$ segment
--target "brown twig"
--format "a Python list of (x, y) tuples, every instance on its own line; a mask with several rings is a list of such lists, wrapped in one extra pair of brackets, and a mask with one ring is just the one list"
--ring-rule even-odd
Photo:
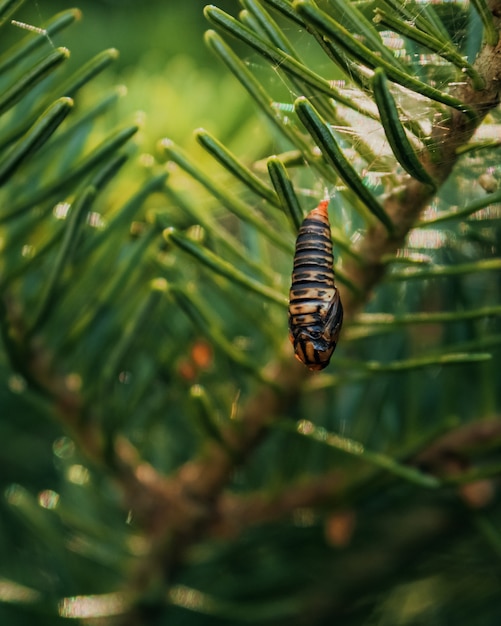
[(243, 529), (262, 524), (286, 518), (295, 511), (332, 503), (343, 491), (346, 480), (344, 475), (337, 471), (333, 471), (306, 479), (287, 488), (276, 494), (260, 493), (243, 496), (227, 493), (222, 493), (218, 501), (217, 515), (212, 525), (208, 529), (208, 533), (217, 537), (231, 538), (239, 536)]

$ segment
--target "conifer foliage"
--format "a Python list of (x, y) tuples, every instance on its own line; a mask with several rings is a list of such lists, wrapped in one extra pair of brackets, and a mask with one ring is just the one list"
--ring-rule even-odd
[[(205, 158), (167, 138), (159, 139), (155, 155), (142, 155), (137, 125), (117, 122), (114, 112), (120, 91), (95, 79), (118, 55), (106, 49), (81, 67), (72, 67), (69, 50), (56, 44), (80, 13), (68, 9), (0, 51), (0, 330), (0, 441), (0, 620), (7, 624), (197, 624), (493, 624), (499, 622), (500, 507), (497, 492), (501, 462), (501, 328), (500, 51), (501, 1), (240, 0), (238, 15), (208, 5), (206, 43), (257, 105), (259, 133), (268, 136), (271, 148), (251, 164), (204, 128), (194, 132)], [(336, 276), (344, 311), (344, 326), (329, 368), (313, 374), (295, 360), (287, 335), (287, 301), (296, 235), (306, 213), (328, 197)], [(0, 28), (9, 28), (21, 1), (0, 1)], [(256, 127), (248, 125), (248, 144)]]

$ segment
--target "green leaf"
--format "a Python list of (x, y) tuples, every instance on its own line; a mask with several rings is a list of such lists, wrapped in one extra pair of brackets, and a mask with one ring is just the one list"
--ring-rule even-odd
[[(85, 144), (92, 129), (99, 119), (117, 105), (118, 100), (122, 94), (122, 89), (116, 89), (114, 92), (106, 96), (95, 105), (87, 108), (85, 112), (79, 110), (79, 117), (72, 117), (68, 120), (68, 124), (54, 137), (50, 143), (41, 150), (41, 154), (50, 158), (54, 153), (60, 155), (63, 151), (67, 159), (69, 154), (78, 154)], [(5, 144), (8, 144), (15, 136), (10, 134), (5, 140)], [(71, 145), (71, 151), (66, 147)]]
[(373, 82), (373, 90), (375, 99), (380, 115), (382, 125), (389, 143), (397, 160), (406, 171), (417, 180), (425, 184), (429, 184), (435, 188), (436, 184), (421, 162), (412, 145), (407, 137), (404, 127), (400, 121), (397, 106), (389, 90), (384, 72), (381, 68), (377, 68), (374, 73)]
[(417, 79), (409, 74), (394, 67), (357, 40), (348, 30), (326, 13), (318, 9), (310, 2), (303, 0), (296, 0), (293, 5), (299, 13), (310, 25), (324, 35), (330, 38), (340, 47), (346, 50), (347, 54), (372, 69), (379, 67), (383, 68), (390, 79), (407, 88), (431, 99), (456, 109), (465, 114), (474, 123), (478, 115), (473, 109), (459, 100)]
[(489, 353), (453, 353), (449, 352), (444, 354), (432, 355), (401, 360), (385, 363), (374, 361), (367, 361), (360, 364), (361, 368), (374, 372), (399, 372), (437, 366), (463, 365), (464, 364), (481, 362), (491, 360), (493, 356)]
[(295, 103), (295, 108), (299, 118), (318, 146), (326, 159), (335, 169), (345, 183), (357, 196), (374, 216), (387, 228), (388, 232), (392, 235), (394, 228), (392, 222), (383, 208), (372, 194), (365, 186), (357, 173), (345, 157), (330, 128), (320, 117), (316, 110), (305, 98), (298, 98)]
[(265, 4), (267, 4), (275, 9), (291, 20), (302, 28), (304, 28), (305, 24), (303, 20), (298, 15), (294, 10), (290, 2), (286, 0), (263, 0)]
[(0, 27), (4, 25), (12, 14), (14, 14), (17, 10), (23, 4), (25, 0), (3, 0), (0, 4)]
[(101, 52), (94, 57), (83, 66), (76, 71), (72, 76), (68, 78), (66, 82), (57, 89), (64, 96), (75, 97), (76, 93), (90, 81), (117, 60), (119, 56), (118, 50), (111, 48)]
[(171, 242), (179, 247), (206, 266), (212, 270), (244, 288), (253, 291), (259, 295), (276, 304), (287, 307), (288, 303), (287, 298), (273, 289), (261, 283), (237, 269), (234, 265), (219, 257), (205, 247), (193, 241), (173, 228), (169, 228), (164, 231), (164, 237), (167, 242)]
[[(59, 242), (64, 232), (64, 228), (60, 227), (54, 230), (49, 239), (43, 244), (39, 246), (35, 254), (3, 276), (1, 284), (5, 285), (17, 277), (29, 271), (35, 266), (41, 263), (48, 252), (50, 252)], [(127, 155), (118, 155), (112, 158), (94, 178), (91, 185), (98, 192), (116, 175), (127, 160)], [(95, 244), (96, 238), (99, 242), (99, 237), (103, 231), (100, 231), (95, 238), (88, 238), (77, 250), (74, 259), (77, 264), (81, 258), (86, 257)], [(27, 228), (22, 228), (20, 233), (15, 232), (17, 237), (9, 236), (9, 248), (19, 245), (19, 238), (28, 236), (26, 231), (33, 229), (33, 216), (23, 216), (27, 221)], [(23, 218), (18, 218), (17, 222), (24, 222)]]
[(304, 215), (296, 196), (292, 183), (284, 166), (278, 157), (274, 156), (268, 159), (267, 163), (269, 175), (277, 195), (284, 210), (289, 217), (296, 231), (298, 231), (303, 221)]
[(203, 129), (198, 129), (195, 133), (196, 138), (201, 145), (220, 163), (232, 174), (249, 188), (253, 192), (274, 206), (278, 207), (279, 203), (276, 193), (259, 178), (245, 166), (220, 142), (208, 132)]
[(280, 70), (303, 82), (320, 93), (350, 106), (349, 98), (345, 97), (341, 92), (333, 87), (331, 82), (309, 69), (309, 67), (299, 61), (293, 56), (280, 49), (269, 44), (228, 14), (214, 6), (207, 6), (204, 10), (205, 15), (210, 22), (228, 33), (237, 39), (242, 41), (249, 45)]
[(113, 380), (118, 374), (123, 365), (123, 361), (136, 340), (140, 338), (145, 326), (152, 317), (156, 308), (168, 290), (168, 286), (167, 281), (163, 278), (157, 278), (150, 281), (148, 294), (141, 303), (139, 307), (128, 319), (122, 331), (121, 337), (118, 342), (111, 351), (103, 360), (103, 365), (99, 382), (102, 390), (109, 386)]
[[(73, 325), (69, 334), (61, 336), (60, 349), (65, 349), (65, 345), (70, 342), (81, 341), (83, 335), (101, 314), (121, 295), (127, 292), (128, 285), (138, 274), (144, 266), (144, 261), (150, 247), (158, 238), (158, 231), (151, 227), (146, 230), (129, 248), (114, 271), (112, 278), (109, 282), (101, 286), (98, 297), (92, 299), (86, 298), (84, 310), (79, 309), (79, 314)], [(109, 267), (109, 247), (102, 246), (98, 254), (93, 256), (91, 273), (95, 273), (98, 268)]]
[(206, 174), (190, 159), (186, 153), (177, 146), (171, 140), (165, 139), (160, 143), (167, 157), (173, 161), (188, 173), (198, 182), (202, 185), (219, 201), (232, 213), (245, 222), (251, 225), (268, 239), (278, 247), (287, 252), (292, 251), (292, 245), (290, 241), (269, 224), (250, 204), (244, 202), (234, 195), (229, 193), (223, 184), (219, 184), (212, 178)]
[(170, 290), (177, 303), (193, 324), (197, 332), (201, 332), (231, 361), (236, 365), (241, 367), (258, 380), (266, 384), (274, 385), (273, 380), (263, 372), (261, 368), (230, 340), (225, 329), (221, 327), (221, 323), (214, 314), (211, 305), (202, 301), (192, 284), (182, 288), (178, 285), (173, 285)]
[(427, 279), (459, 275), (464, 275), (472, 273), (488, 271), (497, 271), (501, 269), (501, 258), (493, 258), (491, 259), (482, 259), (469, 263), (446, 265), (435, 265), (426, 269), (422, 269), (411, 267), (399, 272), (393, 272), (387, 275), (388, 280), (395, 281), (402, 281), (414, 279)]
[(444, 222), (456, 220), (461, 220), (491, 205), (494, 205), (501, 202), (501, 189), (493, 193), (488, 194), (471, 202), (465, 207), (462, 209), (456, 209), (449, 211), (445, 211), (432, 218), (423, 219), (415, 225), (419, 227), (433, 226)]
[[(270, 282), (274, 281), (273, 271), (259, 259), (252, 258), (240, 239), (235, 236), (219, 223), (216, 217), (195, 201), (191, 202), (168, 186), (166, 186), (165, 193), (178, 209), (187, 215), (205, 230), (212, 241), (216, 243), (225, 254), (226, 258), (233, 259), (242, 264), (252, 272)], [(163, 230), (172, 226), (172, 213), (157, 211), (154, 215), (154, 220)]]
[(51, 268), (41, 295), (37, 309), (33, 317), (31, 328), (31, 332), (36, 333), (46, 320), (51, 307), (55, 304), (55, 295), (63, 273), (72, 256), (75, 252), (80, 229), (84, 222), (84, 219), (90, 208), (96, 196), (96, 189), (88, 186), (78, 198), (74, 204), (69, 216), (64, 236), (56, 258)]
[(488, 44), (494, 46), (498, 43), (499, 35), (498, 29), (494, 21), (492, 11), (485, 0), (472, 0), (472, 3), (481, 19), (483, 24), (485, 37)]
[(296, 425), (283, 421), (273, 424), (274, 428), (282, 429), (292, 432), (296, 432), (299, 436), (307, 438), (329, 447), (343, 454), (357, 457), (375, 467), (385, 470), (398, 477), (422, 487), (435, 489), (441, 485), (440, 481), (433, 476), (428, 475), (412, 467), (398, 463), (395, 459), (387, 455), (371, 451), (359, 442), (328, 431), (324, 428), (316, 426), (309, 420), (301, 420)]
[(273, 106), (273, 98), (263, 88), (261, 83), (216, 32), (208, 30), (205, 34), (205, 40), (207, 44), (226, 65), (248, 92), (271, 122), (276, 130), (288, 140), (302, 153), (305, 160), (313, 167), (327, 180), (335, 184), (337, 179), (330, 168), (326, 166), (325, 162), (312, 152), (309, 144), (296, 129), (289, 125), (283, 123), (283, 118)]
[(386, 326), (390, 328), (403, 325), (420, 324), (445, 323), (474, 319), (485, 317), (501, 317), (501, 305), (494, 305), (470, 310), (463, 310), (439, 312), (425, 312), (411, 313), (400, 315), (396, 315), (389, 313), (366, 313), (360, 314), (352, 321), (352, 325), (367, 325)]
[(34, 204), (38, 204), (69, 188), (87, 174), (91, 172), (96, 166), (104, 162), (128, 141), (138, 130), (138, 126), (133, 126), (117, 131), (106, 139), (78, 163), (65, 173), (64, 177), (60, 177), (44, 186), (36, 189), (34, 196), (26, 200), (22, 200), (18, 204), (14, 204), (6, 214), (0, 216), (0, 223), (10, 220), (31, 208)]
[(81, 12), (77, 9), (69, 9), (56, 15), (47, 22), (42, 28), (43, 32), (29, 34), (26, 38), (13, 46), (0, 56), (0, 74), (4, 73), (9, 69), (25, 58), (32, 52), (50, 41), (50, 37), (54, 36), (62, 30), (81, 18)]
[(12, 149), (0, 162), (0, 185), (4, 184), (22, 164), (27, 159), (31, 157), (50, 138), (67, 116), (73, 107), (73, 101), (69, 98), (60, 98), (44, 113), (26, 135)]
[(0, 96), (0, 115), (4, 113), (11, 108), (32, 90), (39, 83), (58, 68), (61, 64), (69, 58), (69, 51), (65, 48), (57, 48), (57, 49), (31, 68), (31, 69), (24, 73), (20, 79), (16, 80), (15, 84), (5, 90)]
[(222, 447), (228, 450), (227, 444), (221, 432), (218, 415), (215, 407), (205, 388), (198, 384), (191, 387), (190, 392), (190, 397), (194, 402), (196, 409), (195, 414), (196, 422), (204, 435), (222, 445)]
[(269, 13), (262, 7), (260, 3), (255, 0), (241, 0), (242, 4), (256, 20), (259, 26), (273, 45), (282, 50), (291, 56), (299, 60), (297, 55), (288, 39), (285, 37), (284, 33), (278, 26)]
[(454, 47), (451, 43), (437, 38), (422, 31), (407, 22), (405, 22), (378, 8), (375, 11), (375, 21), (412, 40), (434, 52), (438, 55), (454, 64), (458, 68), (464, 71), (472, 80), (472, 84), (475, 89), (480, 90), (485, 87), (485, 82), (478, 72)]
[(98, 248), (106, 245), (108, 239), (114, 235), (125, 232), (130, 228), (130, 224), (141, 209), (146, 201), (153, 193), (161, 191), (164, 187), (168, 175), (165, 171), (151, 177), (120, 207), (120, 209), (103, 230), (97, 232), (82, 245), (81, 256), (88, 257)]
[(372, 51), (377, 54), (387, 62), (402, 71), (405, 71), (404, 66), (400, 63), (392, 52), (383, 44), (379, 33), (372, 23), (366, 19), (362, 12), (358, 10), (355, 4), (348, 0), (329, 0), (333, 7), (334, 14), (341, 16), (343, 21), (351, 32), (356, 32), (358, 37), (369, 44)]
[(387, 12), (396, 16), (401, 15), (406, 22), (413, 24), (423, 32), (432, 35), (437, 39), (444, 42), (444, 44), (451, 42), (451, 38), (447, 30), (437, 15), (432, 6), (414, 2), (401, 2), (401, 0), (380, 0), (382, 7), (388, 6)]

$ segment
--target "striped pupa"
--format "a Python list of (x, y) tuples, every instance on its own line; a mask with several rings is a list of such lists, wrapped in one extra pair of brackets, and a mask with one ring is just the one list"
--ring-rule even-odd
[(327, 366), (337, 344), (343, 320), (343, 310), (338, 290), (335, 285), (331, 233), (327, 209), (329, 201), (323, 201), (308, 214), (301, 225), (296, 242), (292, 279), (289, 297), (289, 337), (294, 347), (295, 356), (311, 370), (322, 370)]

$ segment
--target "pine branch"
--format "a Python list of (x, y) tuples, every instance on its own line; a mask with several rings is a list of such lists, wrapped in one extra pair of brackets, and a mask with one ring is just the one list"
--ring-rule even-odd
[[(308, 487), (295, 490), (296, 498), (292, 498), (285, 492), (266, 508), (259, 499), (248, 501), (248, 506), (240, 510), (238, 502), (231, 503), (231, 498), (222, 494), (233, 470), (232, 459), (220, 446), (213, 445), (204, 451), (202, 457), (186, 464), (178, 471), (176, 479), (190, 493), (195, 494), (200, 502), (217, 503), (219, 497), (219, 514), (227, 517), (226, 527), (224, 520), (216, 521), (215, 528), (222, 532), (242, 531), (254, 518), (263, 521), (291, 511), (296, 506), (318, 503), (333, 497), (333, 481), (331, 477), (323, 477)], [(357, 246), (356, 252), (362, 263), (349, 259), (345, 267), (348, 279), (360, 287), (361, 294), (355, 294), (343, 289), (343, 300), (347, 319), (352, 318), (369, 298), (374, 287), (382, 280), (387, 266), (384, 259), (396, 252), (435, 193), (430, 186), (412, 179), (385, 201), (384, 208), (395, 228), (395, 235), (390, 235), (385, 227), (378, 223), (370, 228)], [(485, 89), (478, 91), (468, 84), (458, 90), (456, 97), (475, 113), (475, 117), (467, 116), (457, 110), (451, 110), (435, 121), (431, 135), (432, 143), (439, 147), (440, 159), (434, 161), (429, 157), (423, 164), (440, 186), (447, 180), (458, 158), (458, 149), (467, 143), (487, 113), (498, 105), (499, 99), (498, 77), (501, 70), (497, 48), (486, 45), (473, 67), (485, 80)], [(280, 392), (266, 387), (254, 397), (240, 416), (238, 427), (225, 433), (225, 439), (231, 442), (231, 447), (238, 455), (240, 462), (248, 455), (265, 434), (271, 420), (287, 414), (292, 407), (296, 396), (286, 391), (299, 388), (306, 376), (302, 370), (288, 364), (279, 365), (274, 379), (284, 391)], [(183, 527), (191, 529), (181, 544), (191, 543), (199, 534), (207, 531), (215, 511), (207, 512), (201, 527), (193, 521)]]
[[(326, 512), (325, 531), (331, 546), (349, 546), (354, 525), (365, 521), (356, 508), (380, 490), (397, 486), (424, 498), (444, 487), (455, 488), (468, 509), (487, 507), (499, 465), (476, 464), (475, 452), (499, 445), (498, 420), (452, 431), (441, 439), (423, 438), (398, 454), (342, 437), (307, 419), (293, 421), (313, 390), (334, 387), (334, 377), (314, 378), (298, 363), (274, 349), (265, 368), (238, 349), (190, 293), (191, 279), (202, 287), (207, 274), (216, 286), (222, 282), (226, 305), (244, 293), (282, 309), (285, 299), (270, 268), (252, 258), (238, 239), (203, 209), (184, 212), (181, 226), (170, 227), (176, 214), (171, 205), (130, 226), (149, 194), (165, 191), (166, 172), (151, 176), (127, 202), (116, 210), (107, 228), (88, 236), (84, 228), (90, 205), (126, 160), (120, 149), (138, 129), (134, 126), (112, 135), (84, 157), (78, 147), (55, 180), (45, 176), (44, 163), (38, 162), (40, 184), (29, 198), (8, 187), (10, 195), (2, 220), (20, 240), (33, 226), (33, 207), (45, 218), (55, 200), (71, 198), (66, 228), (54, 229), (31, 263), (8, 269), (0, 318), (5, 347), (13, 367), (23, 376), (33, 395), (53, 415), (100, 475), (113, 482), (144, 544), (128, 579), (121, 623), (137, 626), (163, 616), (166, 599), (183, 606), (176, 579), (190, 563), (190, 549), (214, 538), (237, 539), (256, 527), (288, 519), (304, 507)], [(331, 126), (344, 125), (332, 106), (331, 96), (373, 122), (377, 114), (341, 95), (330, 82), (309, 69), (254, 2), (245, 2), (252, 14), (243, 25), (212, 7), (206, 11), (212, 20), (271, 61), (299, 93), (304, 86), (305, 97), (296, 101), (296, 112), (309, 136), (272, 112), (271, 98), (214, 32), (207, 37), (291, 144), (299, 149), (315, 174), (336, 185), (338, 174), (348, 187), (359, 218), (368, 225), (353, 251), (343, 232), (334, 235), (346, 251), (340, 283), (346, 321), (353, 322), (389, 269), (390, 263), (437, 190), (446, 182), (474, 132), (499, 102), (500, 46), (492, 32), (501, 10), (487, 16), (485, 2), (476, 2), (489, 37), (474, 65), (464, 64), (448, 47), (447, 58), (467, 69), (470, 80), (449, 94), (402, 76), (406, 72), (381, 43), (378, 32), (355, 4), (339, 0), (352, 29), (359, 21), (369, 48), (352, 36), (342, 51), (342, 70), (354, 67), (355, 82), (375, 91), (381, 117), (396, 157), (412, 177), (392, 174), (392, 183), (402, 183), (379, 202), (341, 150)], [(166, 319), (170, 325), (173, 311), (158, 310), (166, 299), (181, 306), (199, 332), (241, 372), (252, 375), (245, 385), (244, 401), (227, 421), (221, 420), (200, 387), (191, 387), (192, 418), (203, 431), (202, 443), (166, 465), (165, 473), (149, 462), (125, 434), (130, 405), (122, 416), (113, 401), (113, 386), (136, 345), (148, 352), (149, 320)], [(380, 585), (396, 576), (425, 546), (463, 536), (466, 524), (458, 528), (453, 511), (441, 502), (425, 508), (413, 502), (387, 526), (400, 531), (367, 549), (359, 544), (339, 559), (335, 567), (353, 574), (339, 581), (339, 593), (329, 601), (321, 583), (317, 597), (308, 597), (298, 612), (346, 616), (362, 592), (375, 593)], [(273, 207), (269, 217), (227, 190), (171, 142), (162, 142), (163, 151), (216, 198), (244, 230), (283, 254), (292, 254), (292, 233), (284, 228), (297, 229), (303, 214), (288, 171), (278, 157), (267, 160), (275, 193), (211, 136), (199, 130), (199, 141), (252, 193)], [(287, 433), (340, 459), (339, 468), (261, 488), (246, 486), (245, 496), (233, 489), (236, 472), (246, 469), (266, 443), (278, 433)], [(400, 120), (399, 111), (378, 65), (383, 65), (389, 78), (442, 103), (428, 138), (415, 123)], [(485, 360), (486, 354), (452, 354), (443, 350), (431, 356), (387, 355), (386, 361), (344, 359), (346, 372), (378, 373), (462, 361)], [(268, 2), (314, 33), (334, 59), (346, 42), (335, 40), (336, 23), (323, 21), (314, 2)], [(170, 409), (169, 390), (185, 392), (178, 380), (163, 384), (175, 371), (175, 358), (187, 350), (188, 340), (178, 338), (174, 322), (166, 376), (157, 354), (152, 375), (145, 366), (144, 388), (161, 387), (161, 420)], [(59, 88), (72, 95), (115, 57), (114, 51), (100, 55)], [(431, 39), (412, 29), (413, 38), (437, 49), (447, 34), (430, 11), (424, 11), (416, 28), (428, 28)], [(18, 288), (15, 279), (51, 253), (36, 287)], [(452, 319), (436, 314), (393, 317), (390, 325), (456, 321), (462, 316), (454, 313)], [(90, 339), (98, 346), (76, 374), (72, 348)], [(203, 245), (180, 230), (200, 222), (209, 234)], [(496, 305), (466, 312), (462, 319), (472, 322), (499, 310)], [(96, 288), (96, 275), (109, 271), (98, 292), (98, 302), (89, 303), (88, 293)], [(6, 145), (27, 131), (26, 117), (14, 132), (5, 131)], [(198, 275), (198, 265), (186, 267), (180, 248), (209, 271)], [(463, 275), (466, 266), (486, 269), (498, 266), (487, 261), (454, 266)], [(481, 519), (477, 524), (498, 550), (495, 535)], [(72, 321), (64, 338), (57, 325), (64, 314)], [(464, 340), (465, 350), (484, 345), (476, 336)], [(144, 419), (149, 419), (146, 394), (138, 394)], [(377, 70), (372, 84), (360, 63)], [(263, 317), (263, 309), (255, 307), (253, 325)], [(264, 353), (267, 338), (263, 332), (257, 354)], [(247, 308), (247, 302), (235, 305), (236, 317)], [(27, 94), (18, 91), (6, 107)], [(118, 240), (129, 229), (132, 241)], [(22, 140), (13, 154), (24, 155)], [(420, 139), (422, 149), (414, 151), (414, 138)], [(286, 216), (275, 210), (284, 204)], [(370, 154), (364, 145), (358, 154)], [(22, 90), (31, 91), (27, 80)]]

